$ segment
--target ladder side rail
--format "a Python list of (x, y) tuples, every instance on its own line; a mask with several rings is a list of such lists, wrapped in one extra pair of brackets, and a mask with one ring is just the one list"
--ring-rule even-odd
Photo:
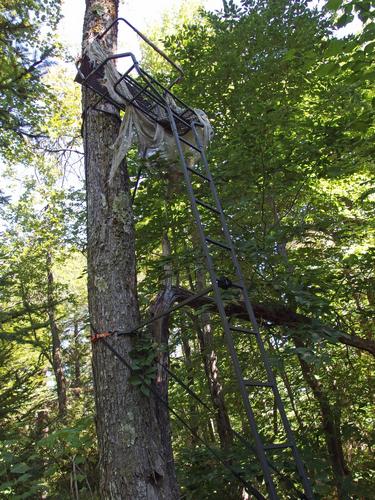
[[(214, 182), (208, 166), (208, 162), (195, 127), (200, 125), (186, 122), (166, 103), (161, 106), (166, 110), (176, 143), (183, 168), (194, 216), (197, 223), (212, 283), (216, 302), (221, 318), (228, 346), (232, 359), (245, 408), (256, 444), (257, 453), (264, 475), (268, 490), (272, 499), (277, 497), (272, 478), (268, 466), (268, 460), (265, 454), (265, 447), (261, 441), (252, 409), (236, 351), (233, 343), (233, 339), (221, 297), (221, 293), (216, 281), (217, 277), (214, 270), (212, 258), (207, 247), (208, 238), (205, 236), (190, 179), (188, 167), (181, 146), (182, 141), (199, 152), (204, 164), (211, 191), (214, 197), (224, 233), (228, 245), (218, 245), (229, 250), (243, 294), (246, 310), (254, 329), (254, 333), (261, 355), (270, 385), (273, 391), (275, 399), (295, 462), (307, 496), (313, 498), (311, 487), (306, 475), (303, 464), (298, 452), (293, 434), (276, 384), (276, 380), (271, 368), (259, 331), (258, 325), (249, 299), (240, 267)], [(175, 119), (187, 125), (194, 131), (197, 147), (183, 140), (177, 129)], [(157, 122), (155, 118), (134, 101), (133, 105)], [(112, 102), (116, 107), (120, 107), (118, 103)], [(91, 87), (87, 82), (83, 82), (86, 86)], [(100, 95), (111, 101), (108, 96)], [(91, 89), (98, 93), (97, 89)]]
[[(206, 239), (199, 212), (195, 201), (195, 197), (189, 174), (188, 168), (181, 144), (180, 139), (172, 111), (168, 105), (167, 107), (171, 128), (175, 139), (183, 171), (192, 210), (197, 226), (212, 283), (216, 304), (221, 318), (228, 347), (233, 363), (241, 395), (249, 421), (252, 433), (255, 443), (255, 448), (263, 473), (267, 489), (271, 500), (277, 500), (278, 498), (271, 474), (266, 454), (257, 427), (254, 414), (250, 404), (248, 393), (246, 388), (236, 350), (235, 349), (224, 306), (221, 297), (221, 293), (217, 283), (217, 278), (214, 269), (212, 258), (208, 250)], [(213, 183), (211, 178), (210, 183)]]
[(201, 150), (201, 155), (207, 176), (210, 180), (210, 188), (217, 207), (220, 213), (219, 214), (224, 234), (228, 244), (231, 248), (231, 255), (238, 279), (243, 292), (244, 303), (255, 334), (255, 336), (267, 374), (268, 380), (271, 384), (275, 399), (291, 450), (296, 463), (297, 469), (307, 496), (309, 498), (313, 499), (313, 493), (302, 461), (297, 448), (294, 435), (287, 417), (284, 405), (278, 389), (275, 376), (272, 370), (268, 356), (262, 339), (260, 335), (259, 328), (249, 297), (239, 262), (234, 247), (218, 193), (209, 168), (207, 158), (197, 133), (195, 123), (193, 123), (192, 128), (194, 132), (195, 139)]
[[(254, 331), (256, 335), (258, 346), (261, 352), (261, 355), (264, 362), (267, 374), (268, 380), (271, 384), (275, 384), (275, 378), (265, 350), (264, 343), (260, 337), (259, 326), (249, 299), (241, 268), (238, 261), (233, 243), (226, 220), (218, 193), (211, 174), (206, 156), (202, 147), (202, 159), (204, 164), (207, 177), (210, 179), (210, 188), (220, 215), (220, 219), (226, 242), (230, 248), (232, 260), (236, 270), (236, 274), (239, 281), (240, 287), (242, 290), (246, 309)], [(193, 123), (193, 129), (197, 143), (200, 144), (200, 140)]]

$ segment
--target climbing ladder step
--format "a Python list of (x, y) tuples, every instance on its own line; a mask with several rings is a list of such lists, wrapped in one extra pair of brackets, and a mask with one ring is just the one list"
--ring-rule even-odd
[(209, 178), (203, 174), (201, 173), (197, 170), (191, 167), (187, 167), (187, 170), (196, 175), (209, 182), (211, 182)]
[(199, 205), (215, 213), (220, 214), (220, 211), (216, 208), (212, 206), (197, 198), (195, 198), (195, 202)]
[(208, 237), (206, 237), (205, 240), (209, 243), (227, 250), (230, 251), (232, 250), (231, 247), (221, 242), (219, 242)]
[(193, 144), (185, 139), (183, 137), (179, 136), (179, 140), (188, 146), (200, 153), (202, 153), (202, 150), (198, 147)]
[(264, 448), (266, 451), (271, 450), (278, 449), (282, 449), (291, 448), (292, 446), (291, 444), (287, 443), (273, 443), (275, 444), (264, 445)]
[(244, 380), (245, 385), (248, 387), (272, 387), (274, 386), (273, 383), (269, 382), (265, 382), (254, 380)]
[(239, 327), (231, 326), (230, 325), (230, 330), (234, 332), (245, 333), (245, 334), (258, 335), (258, 332), (256, 331), (251, 330)]

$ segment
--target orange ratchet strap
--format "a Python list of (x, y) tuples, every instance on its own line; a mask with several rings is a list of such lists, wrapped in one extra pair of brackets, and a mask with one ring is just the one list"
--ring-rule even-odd
[(96, 333), (91, 335), (91, 342), (95, 343), (96, 342), (101, 339), (104, 338), (111, 336), (111, 333), (109, 332), (103, 332), (101, 333)]

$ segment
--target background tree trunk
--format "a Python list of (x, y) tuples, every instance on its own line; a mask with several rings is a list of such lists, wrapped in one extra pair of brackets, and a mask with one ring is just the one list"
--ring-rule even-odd
[(215, 413), (217, 430), (220, 440), (220, 444), (223, 449), (229, 449), (233, 443), (233, 434), (223, 394), (223, 389), (220, 378), (219, 370), (217, 364), (217, 355), (214, 349), (213, 342), (212, 324), (208, 313), (202, 313), (200, 317), (202, 325), (196, 320), (196, 326), (200, 349), (203, 360), (206, 377), (210, 393), (212, 403)]
[(56, 382), (58, 402), (58, 411), (60, 417), (64, 417), (67, 409), (67, 386), (64, 371), (62, 353), (60, 333), (56, 320), (54, 294), (54, 278), (52, 270), (52, 260), (51, 253), (48, 251), (46, 260), (47, 272), (47, 291), (48, 313), (48, 317), (52, 340), (52, 362), (54, 374)]
[[(303, 358), (299, 352), (298, 357), (304, 379), (311, 390), (315, 398), (319, 405), (322, 421), (322, 425), (328, 453), (332, 468), (333, 476), (339, 499), (347, 498), (344, 489), (345, 479), (351, 477), (350, 471), (346, 464), (342, 444), (340, 422), (335, 416), (335, 412), (334, 407), (330, 403), (323, 386), (316, 377), (314, 365), (307, 363)], [(292, 276), (295, 271), (289, 260), (285, 241), (278, 242), (278, 253), (283, 257), (288, 273)], [(293, 333), (292, 338), (297, 348), (307, 348), (310, 342), (302, 340), (300, 335)], [(281, 227), (277, 208), (272, 198), (271, 203), (273, 211), (275, 225), (279, 230)], [(295, 312), (297, 308), (293, 296), (289, 298), (291, 310)]]
[[(328, 397), (324, 388), (315, 375), (313, 366), (305, 361), (298, 355), (302, 373), (305, 381), (312, 391), (315, 398), (319, 405), (322, 422), (322, 426), (329, 457), (332, 467), (334, 482), (337, 490), (338, 498), (341, 500), (348, 498), (345, 492), (345, 484), (346, 480), (351, 478), (351, 473), (346, 463), (342, 443), (340, 424), (339, 419), (335, 418), (335, 409), (330, 403)], [(305, 343), (295, 335), (293, 337), (296, 347), (307, 348)]]
[[(205, 311), (200, 314), (200, 321), (196, 322), (197, 333), (207, 381), (210, 393), (212, 404), (215, 410), (215, 418), (221, 446), (224, 449), (229, 449), (233, 444), (233, 434), (224, 398), (223, 389), (219, 372), (217, 355), (214, 348), (213, 332), (213, 328), (209, 312)], [(205, 277), (204, 266), (201, 262), (197, 267), (196, 275), (197, 291), (203, 290), (207, 286)], [(195, 227), (192, 237), (196, 249), (200, 249), (199, 237)]]
[[(117, 172), (111, 185), (108, 184), (112, 155), (111, 146), (118, 135), (119, 121), (117, 112), (110, 104), (102, 104), (101, 109), (106, 113), (90, 110), (86, 115), (84, 134), (86, 138), (86, 170), (88, 225), (88, 279), (89, 311), (92, 324), (97, 331), (118, 330), (127, 331), (135, 327), (139, 321), (139, 314), (136, 290), (135, 239), (127, 169), (125, 163)], [(137, 387), (129, 383), (129, 370), (99, 341), (93, 345), (93, 367), (96, 408), (96, 421), (99, 450), (100, 497), (104, 499), (177, 499), (178, 495), (176, 480), (169, 465), (169, 435), (164, 433), (157, 419), (157, 403), (153, 398), (144, 396)], [(118, 15), (118, 0), (86, 0), (83, 41), (105, 29)], [(129, 352), (132, 348), (132, 339), (126, 336), (117, 338), (112, 336), (108, 341), (123, 357), (129, 360)], [(112, 53), (116, 48), (117, 31), (115, 27), (103, 42)], [(88, 90), (82, 101), (91, 107), (98, 98)]]
[(74, 327), (73, 334), (74, 336), (72, 344), (72, 357), (71, 361), (73, 365), (72, 370), (73, 376), (72, 374), (71, 390), (74, 396), (78, 398), (81, 394), (82, 385), (81, 374), (81, 358), (82, 354), (81, 351), (81, 347), (79, 337), (80, 333), (79, 324), (79, 320), (75, 318), (74, 323)]
[[(187, 384), (190, 389), (194, 391), (194, 374), (192, 361), (191, 356), (191, 348), (188, 336), (186, 334), (187, 327), (183, 324), (181, 328), (181, 344), (187, 376)], [(199, 415), (197, 403), (193, 397), (189, 397), (189, 409), (190, 425), (193, 430), (190, 437), (192, 443), (190, 443), (193, 447), (197, 445), (199, 441), (198, 441), (197, 437), (199, 430)]]

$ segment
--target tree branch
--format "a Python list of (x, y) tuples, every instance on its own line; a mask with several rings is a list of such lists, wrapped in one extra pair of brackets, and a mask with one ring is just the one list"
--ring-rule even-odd
[[(331, 342), (338, 342), (367, 352), (375, 356), (375, 341), (362, 338), (356, 335), (349, 335), (330, 326), (308, 317), (294, 312), (283, 305), (276, 303), (270, 304), (253, 304), (254, 312), (258, 320), (263, 322), (271, 326), (284, 326), (294, 329), (303, 326), (316, 329), (318, 327), (324, 330), (328, 341), (330, 336), (332, 337)], [(226, 304), (226, 311), (229, 316), (235, 316), (241, 319), (248, 320), (245, 304), (241, 301)], [(213, 312), (217, 312), (215, 302), (212, 297), (202, 296), (195, 299), (188, 304), (190, 308), (196, 309), (206, 305)], [(194, 295), (192, 291), (178, 287), (172, 287), (173, 293), (173, 302), (180, 302)]]

